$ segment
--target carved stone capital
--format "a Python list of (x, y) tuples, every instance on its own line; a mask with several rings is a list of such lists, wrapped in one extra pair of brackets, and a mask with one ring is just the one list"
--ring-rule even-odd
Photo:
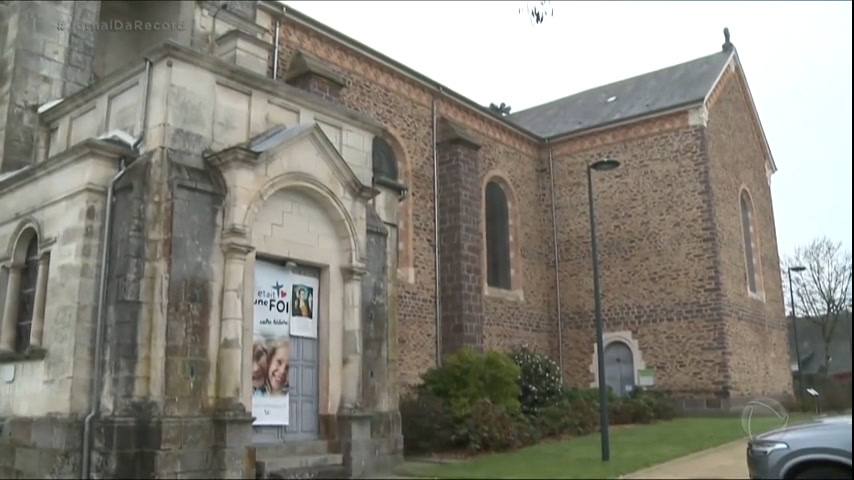
[(246, 230), (241, 226), (233, 225), (223, 232), (221, 239), (221, 246), (226, 257), (244, 257), (256, 249), (248, 240)]
[(345, 281), (358, 281), (367, 273), (367, 269), (362, 265), (349, 265), (340, 268), (344, 277)]
[(227, 259), (236, 257), (241, 258), (245, 258), (250, 253), (256, 249), (252, 244), (231, 240), (223, 241), (222, 246), (223, 251)]

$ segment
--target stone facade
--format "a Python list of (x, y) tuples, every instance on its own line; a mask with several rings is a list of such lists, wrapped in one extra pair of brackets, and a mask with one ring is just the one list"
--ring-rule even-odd
[[(465, 346), (505, 349), (525, 342), (561, 360), (568, 383), (585, 387), (596, 381), (585, 164), (607, 156), (623, 160), (620, 170), (594, 175), (607, 337), (630, 346), (636, 368), (655, 369), (656, 387), (686, 398), (686, 407), (725, 408), (748, 396), (780, 394), (790, 389), (782, 298), (769, 180), (774, 168), (742, 73), (734, 56), (702, 105), (548, 141), (347, 40), (322, 25), (268, 2), (182, 2), (126, 5), (135, 19), (173, 24), (160, 35), (57, 28), (57, 23), (123, 20), (117, 2), (0, 2), (0, 70), (0, 79), (0, 219), (0, 478), (43, 476), (58, 478), (235, 478), (319, 468), (331, 475), (361, 476), (393, 465), (402, 455), (398, 396), (445, 355)], [(261, 444), (252, 426), (251, 348), (255, 267), (258, 260), (295, 263), (319, 270), (317, 397), (318, 430), (312, 440)], [(507, 201), (508, 289), (487, 284), (486, 184), (497, 184)], [(749, 290), (739, 197), (750, 197), (753, 263), (760, 288)], [(18, 324), (22, 310), (31, 321)]]

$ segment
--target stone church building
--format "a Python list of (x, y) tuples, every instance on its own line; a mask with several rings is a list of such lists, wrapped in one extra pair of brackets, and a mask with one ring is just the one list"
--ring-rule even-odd
[[(609, 385), (622, 395), (644, 382), (673, 394), (687, 410), (732, 409), (751, 396), (789, 393), (787, 338), (770, 185), (774, 163), (736, 51), (728, 40), (708, 56), (503, 116), (279, 2), (2, 1), (0, 5), (0, 450), (0, 478), (250, 478), (272, 472), (322, 471), (357, 476), (386, 468), (402, 457), (398, 397), (427, 369), (458, 348), (507, 349), (525, 342), (559, 360), (569, 385), (587, 388), (597, 383), (587, 185), (588, 164), (604, 159), (618, 159), (619, 169), (593, 173)], [(260, 328), (282, 332), (283, 347), (259, 341)]]

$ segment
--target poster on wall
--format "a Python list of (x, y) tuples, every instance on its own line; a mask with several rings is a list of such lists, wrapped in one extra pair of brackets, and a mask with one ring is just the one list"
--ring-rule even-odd
[(253, 425), (288, 425), (289, 417), (290, 322), (291, 318), (290, 312), (289, 273), (285, 268), (268, 262), (256, 261), (253, 326), (252, 367), (251, 371), (253, 391), (252, 398), (252, 413), (255, 418)]
[(295, 337), (318, 338), (317, 307), (316, 299), (318, 290), (318, 282), (316, 278), (293, 274), (290, 276), (291, 284), (291, 312), (290, 335)]

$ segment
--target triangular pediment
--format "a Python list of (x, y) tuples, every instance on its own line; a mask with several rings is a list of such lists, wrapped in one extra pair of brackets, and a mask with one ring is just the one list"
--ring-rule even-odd
[(227, 148), (219, 152), (206, 155), (207, 161), (224, 172), (235, 168), (262, 169), (270, 162), (274, 162), (291, 149), (297, 148), (301, 145), (310, 145), (342, 185), (356, 198), (370, 199), (379, 193), (370, 185), (362, 181), (317, 124), (313, 123), (287, 127), (280, 125), (272, 128), (242, 144)]

